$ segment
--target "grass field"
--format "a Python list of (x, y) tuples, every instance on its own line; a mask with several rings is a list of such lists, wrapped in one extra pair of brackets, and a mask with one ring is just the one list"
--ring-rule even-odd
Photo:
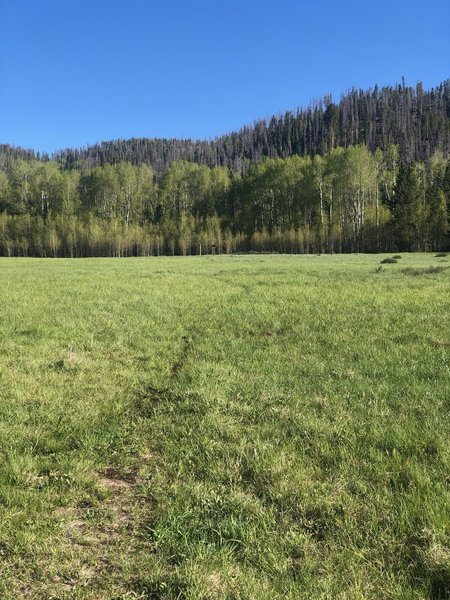
[(450, 418), (450, 271), (427, 267), (450, 267), (450, 258), (404, 254), (397, 264), (379, 264), (384, 255), (318, 256), (235, 256), (182, 258), (61, 260), (0, 259), (0, 597), (5, 600), (25, 598), (154, 599), (448, 598), (450, 593)]

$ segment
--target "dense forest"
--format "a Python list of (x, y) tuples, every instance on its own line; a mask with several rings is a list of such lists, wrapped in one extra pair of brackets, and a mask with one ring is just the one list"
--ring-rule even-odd
[(308, 109), (270, 119), (212, 141), (138, 139), (104, 143), (81, 150), (63, 150), (50, 157), (7, 145), (0, 146), (0, 254), (4, 256), (122, 256), (249, 251), (326, 252), (444, 250), (449, 248), (448, 223), (450, 196), (450, 82), (428, 91), (401, 86), (348, 93), (335, 105), (329, 97)]

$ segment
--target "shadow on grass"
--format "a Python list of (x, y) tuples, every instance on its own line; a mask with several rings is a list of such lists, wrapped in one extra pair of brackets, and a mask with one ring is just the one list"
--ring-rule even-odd
[(415, 268), (409, 267), (402, 269), (401, 272), (406, 275), (416, 276), (432, 274), (437, 274), (442, 272), (446, 270), (450, 267), (446, 266), (432, 266), (428, 267), (420, 268)]

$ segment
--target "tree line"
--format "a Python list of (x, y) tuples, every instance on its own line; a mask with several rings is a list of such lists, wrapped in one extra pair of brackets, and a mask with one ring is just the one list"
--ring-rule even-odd
[(398, 145), (400, 157), (407, 161), (428, 161), (437, 151), (448, 157), (450, 150), (450, 81), (448, 80), (429, 90), (425, 90), (420, 82), (413, 88), (404, 84), (364, 90), (353, 89), (335, 102), (330, 95), (315, 102), (308, 108), (303, 108), (257, 121), (252, 125), (211, 140), (137, 138), (133, 139), (107, 141), (80, 149), (70, 148), (58, 151), (51, 157), (37, 154), (30, 150), (0, 144), (0, 165), (10, 158), (56, 160), (63, 169), (84, 169), (119, 162), (129, 162), (134, 165), (147, 164), (158, 174), (164, 172), (172, 162), (182, 160), (204, 164), (210, 167), (220, 166), (229, 168), (242, 174), (262, 158), (286, 158), (293, 155), (324, 155), (334, 148), (363, 144), (373, 152), (378, 148), (384, 152), (392, 145)]
[(260, 158), (284, 158), (294, 155), (324, 155), (334, 148), (365, 144), (372, 152), (379, 148), (384, 151), (394, 144), (398, 145), (401, 158), (407, 161), (418, 161), (429, 160), (437, 151), (447, 155), (450, 151), (450, 80), (430, 90), (424, 90), (421, 82), (414, 87), (401, 85), (363, 90), (354, 89), (342, 96), (339, 102), (333, 102), (332, 96), (327, 96), (305, 109), (300, 109), (257, 121), (252, 125), (210, 141), (139, 138), (128, 140), (116, 140), (93, 145), (85, 149), (67, 149), (59, 152), (54, 156), (66, 168), (77, 166), (92, 166), (124, 161), (137, 165), (143, 163), (150, 165), (157, 172), (163, 172), (173, 161), (186, 160), (209, 166), (224, 166), (244, 174)]
[(50, 256), (54, 257), (180, 255), (218, 252), (261, 251), (298, 253), (444, 250), (449, 247), (448, 224), (450, 193), (450, 163), (439, 151), (426, 161), (405, 161), (397, 144), (371, 152), (366, 145), (333, 148), (324, 155), (265, 158), (251, 165), (244, 174), (221, 166), (210, 167), (187, 161), (174, 161), (158, 177), (149, 165), (121, 162), (82, 169), (66, 169), (56, 160), (40, 160), (9, 157), (0, 167), (0, 254), (4, 256)]

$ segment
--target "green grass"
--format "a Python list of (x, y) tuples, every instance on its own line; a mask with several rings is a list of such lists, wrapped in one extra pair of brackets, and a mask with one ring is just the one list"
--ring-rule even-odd
[(398, 264), (380, 265), (381, 256), (237, 256), (181, 258), (64, 260), (0, 259), (0, 597), (4, 600), (26, 598), (286, 599), (309, 598), (448, 598), (450, 587), (450, 467), (450, 270), (436, 271), (428, 267), (447, 265), (431, 254), (404, 254)]

